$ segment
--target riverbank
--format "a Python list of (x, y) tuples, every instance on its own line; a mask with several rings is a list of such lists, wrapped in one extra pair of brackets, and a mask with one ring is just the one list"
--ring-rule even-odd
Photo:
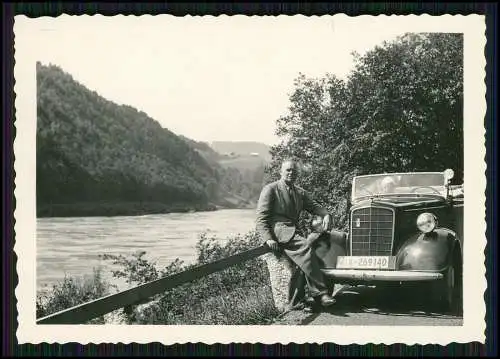
[(225, 200), (218, 203), (178, 203), (168, 204), (160, 202), (149, 202), (145, 201), (141, 202), (84, 202), (56, 204), (52, 203), (48, 204), (37, 204), (37, 218), (58, 217), (90, 217), (113, 216), (135, 216), (157, 214), (180, 213), (201, 212), (214, 211), (222, 209), (251, 209), (255, 207), (255, 203), (244, 203)]
[(85, 202), (58, 204), (39, 204), (37, 207), (37, 218), (52, 217), (85, 217), (108, 216), (127, 216), (156, 214), (179, 213), (183, 213), (205, 211), (214, 211), (221, 208), (215, 204), (211, 203), (198, 204), (194, 203), (179, 203), (169, 204), (158, 202), (106, 202)]

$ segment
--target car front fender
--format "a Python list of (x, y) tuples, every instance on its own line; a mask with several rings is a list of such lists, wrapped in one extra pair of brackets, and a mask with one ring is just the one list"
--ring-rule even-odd
[(329, 234), (323, 237), (323, 239), (316, 242), (313, 249), (316, 255), (319, 259), (321, 267), (326, 268), (335, 268), (336, 266), (338, 256), (346, 256), (346, 251), (347, 233), (340, 231), (332, 230)]
[(440, 271), (444, 271), (452, 263), (452, 254), (454, 249), (457, 244), (458, 240), (454, 232), (443, 228), (439, 228), (430, 233), (417, 233), (411, 236), (402, 246), (398, 251), (396, 258), (396, 268), (400, 270)]

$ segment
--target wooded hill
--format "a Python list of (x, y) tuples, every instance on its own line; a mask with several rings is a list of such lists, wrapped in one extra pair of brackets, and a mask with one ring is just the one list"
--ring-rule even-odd
[[(218, 204), (227, 205), (226, 197), (231, 196), (222, 186), (227, 180), (224, 169), (217, 164), (216, 157), (207, 158), (188, 139), (177, 136), (144, 113), (129, 106), (115, 104), (83, 86), (57, 66), (37, 63), (37, 216), (101, 215), (119, 215), (214, 209)], [(232, 201), (233, 206), (239, 206), (239, 201)]]

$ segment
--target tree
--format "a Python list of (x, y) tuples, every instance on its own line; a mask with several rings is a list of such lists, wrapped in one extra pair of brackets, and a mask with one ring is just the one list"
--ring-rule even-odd
[(285, 157), (295, 157), (303, 162), (305, 172), (299, 182), (334, 213), (334, 225), (345, 229), (351, 181), (355, 175), (386, 172), (427, 171), (441, 171), (447, 168), (454, 169), (458, 182), (463, 176), (463, 36), (459, 34), (435, 33), (405, 34), (391, 43), (386, 42), (361, 56), (355, 54), (355, 68), (345, 82), (329, 74), (319, 79), (309, 79), (301, 74), (295, 82), (295, 89), (290, 98), (289, 113), (277, 120), (277, 133), (282, 139), (281, 143), (270, 150), (273, 158), (268, 174), (276, 178), (281, 160)]

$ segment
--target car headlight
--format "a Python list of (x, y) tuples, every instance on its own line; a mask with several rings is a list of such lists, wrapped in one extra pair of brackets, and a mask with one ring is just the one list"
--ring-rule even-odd
[(423, 213), (418, 216), (417, 221), (417, 225), (418, 229), (424, 233), (428, 233), (433, 231), (436, 228), (437, 224), (437, 219), (435, 215), (431, 213)]

